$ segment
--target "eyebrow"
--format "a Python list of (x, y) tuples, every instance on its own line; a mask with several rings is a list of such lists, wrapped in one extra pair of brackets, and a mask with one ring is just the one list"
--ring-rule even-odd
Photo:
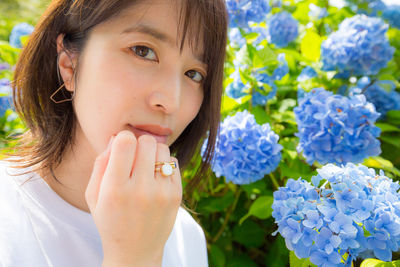
[[(124, 35), (132, 33), (137, 32), (149, 35), (156, 39), (168, 44), (169, 45), (173, 47), (174, 45), (175, 47), (175, 43), (172, 38), (164, 33), (153, 27), (149, 25), (141, 23), (140, 23), (133, 26), (131, 26), (127, 28), (121, 32), (121, 35)], [(195, 54), (195, 59), (200, 62), (207, 66), (203, 59), (203, 55), (201, 54)]]

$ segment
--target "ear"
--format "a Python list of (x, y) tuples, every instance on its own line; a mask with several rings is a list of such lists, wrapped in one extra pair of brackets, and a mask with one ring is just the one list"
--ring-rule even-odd
[(64, 47), (63, 42), (64, 34), (59, 34), (57, 38), (57, 52), (59, 56), (58, 65), (62, 79), (65, 83), (65, 87), (68, 91), (72, 92), (75, 90), (74, 85), (74, 77), (75, 79), (74, 73), (77, 61), (77, 56), (74, 54), (67, 52), (67, 51)]

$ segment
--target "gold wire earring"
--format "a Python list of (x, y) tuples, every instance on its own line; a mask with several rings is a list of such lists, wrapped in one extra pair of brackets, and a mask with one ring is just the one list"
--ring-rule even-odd
[[(65, 81), (50, 97), (51, 100), (56, 104), (65, 102), (73, 100), (75, 95), (75, 90), (73, 91), (72, 96), (71, 98), (67, 98), (59, 101), (55, 100), (54, 97), (62, 88), (63, 87), (65, 87)], [(59, 81), (61, 80), (61, 78), (59, 68), (59, 54), (57, 54), (57, 64), (56, 69), (57, 67), (57, 73)], [(70, 57), (68, 53), (67, 54), (68, 56), (71, 61), (74, 73), (74, 78), (75, 76), (75, 68)], [(65, 96), (64, 94), (63, 92), (63, 96)], [(63, 51), (65, 51), (64, 49)]]
[[(54, 99), (54, 97), (58, 92), (59, 91), (64, 87), (65, 87), (65, 83), (63, 83), (50, 97), (50, 98), (53, 102), (57, 104), (59, 103), (68, 102), (66, 101), (71, 101), (73, 100), (75, 95), (75, 91), (73, 91), (72, 96), (73, 97), (61, 100), (58, 101)], [(64, 93), (63, 94), (64, 96)]]

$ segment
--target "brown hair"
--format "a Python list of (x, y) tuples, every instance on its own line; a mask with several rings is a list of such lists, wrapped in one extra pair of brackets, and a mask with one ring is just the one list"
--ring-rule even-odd
[[(71, 145), (76, 119), (71, 102), (56, 104), (49, 98), (61, 84), (57, 76), (57, 52), (56, 39), (59, 34), (64, 34), (63, 45), (67, 50), (81, 54), (92, 29), (97, 25), (118, 16), (122, 11), (141, 1), (123, 0), (53, 0), (38, 22), (26, 45), (22, 50), (16, 66), (12, 85), (14, 106), (17, 112), (28, 128), (26, 132), (17, 138), (19, 142), (12, 153), (6, 153), (7, 156), (18, 156), (13, 159), (7, 157), (7, 161), (21, 163), (14, 168), (26, 168), (42, 163), (34, 171), (50, 168), (50, 170), (61, 163), (63, 153), (67, 145)], [(187, 36), (192, 45), (199, 40), (204, 41), (204, 49), (203, 60), (210, 68), (203, 84), (204, 94), (204, 99), (199, 112), (195, 118), (186, 128), (176, 141), (170, 146), (171, 154), (178, 158), (181, 169), (188, 165), (195, 153), (199, 152), (201, 143), (208, 133), (208, 144), (200, 166), (197, 170), (196, 175), (185, 188), (186, 193), (192, 191), (208, 171), (214, 150), (214, 146), (219, 126), (222, 91), (223, 70), (227, 37), (227, 14), (224, 0), (184, 0), (181, 6), (179, 21), (181, 36), (181, 50)], [(197, 28), (200, 24), (201, 37)], [(79, 59), (75, 71), (79, 68)]]

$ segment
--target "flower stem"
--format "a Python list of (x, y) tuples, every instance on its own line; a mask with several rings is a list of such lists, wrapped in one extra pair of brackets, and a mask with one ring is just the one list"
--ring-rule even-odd
[(276, 190), (279, 188), (279, 184), (276, 179), (273, 173), (271, 172), (270, 174), (271, 180)]
[(242, 191), (241, 187), (237, 187), (234, 198), (234, 202), (233, 203), (230, 207), (226, 214), (224, 221), (221, 227), (220, 228), (212, 241), (212, 243), (215, 243), (220, 237), (224, 231), (229, 221), (230, 217), (235, 209), (239, 199), (240, 195)]

